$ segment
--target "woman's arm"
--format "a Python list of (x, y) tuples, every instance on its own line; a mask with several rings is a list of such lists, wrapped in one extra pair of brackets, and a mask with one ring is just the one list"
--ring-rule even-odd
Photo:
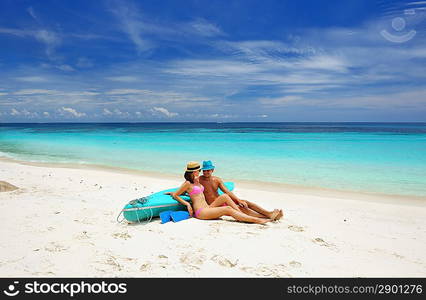
[(186, 182), (182, 184), (180, 188), (176, 191), (170, 194), (173, 198), (174, 199), (179, 202), (183, 205), (187, 207), (189, 213), (191, 217), (193, 213), (192, 207), (190, 203), (182, 199), (180, 196), (182, 194), (188, 190), (191, 184), (189, 181), (186, 181)]

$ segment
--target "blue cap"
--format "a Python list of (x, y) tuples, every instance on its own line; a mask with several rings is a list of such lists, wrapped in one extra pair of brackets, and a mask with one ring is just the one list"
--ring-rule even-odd
[(202, 171), (203, 170), (210, 170), (215, 169), (215, 167), (210, 160), (206, 161), (203, 161)]

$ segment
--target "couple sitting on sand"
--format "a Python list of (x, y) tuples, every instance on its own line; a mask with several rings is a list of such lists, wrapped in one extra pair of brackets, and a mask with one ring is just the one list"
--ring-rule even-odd
[[(198, 162), (188, 162), (184, 176), (186, 180), (176, 192), (172, 193), (168, 193), (176, 200), (187, 207), (188, 211), (191, 216), (194, 214), (197, 219), (216, 219), (222, 216), (230, 216), (239, 221), (262, 224), (281, 219), (284, 212), (280, 209), (276, 209), (272, 211), (268, 211), (253, 203), (245, 200), (240, 199), (227, 189), (222, 179), (213, 175), (214, 167), (211, 161), (203, 161), (203, 169)], [(192, 204), (184, 200), (179, 196), (186, 192), (189, 194)], [(224, 192), (220, 197), (218, 193), (218, 187)], [(204, 175), (199, 175), (201, 169)]]

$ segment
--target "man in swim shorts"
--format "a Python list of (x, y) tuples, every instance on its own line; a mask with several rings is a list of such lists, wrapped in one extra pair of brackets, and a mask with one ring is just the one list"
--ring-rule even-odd
[[(228, 190), (221, 178), (212, 175), (215, 168), (212, 162), (210, 161), (203, 161), (203, 165), (202, 170), (204, 174), (199, 177), (199, 181), (204, 187), (204, 195), (206, 200), (209, 205), (214, 201), (220, 197), (228, 197), (235, 202), (239, 206), (241, 211), (251, 216), (263, 218), (267, 218), (275, 220), (280, 220), (283, 216), (283, 211), (280, 209), (276, 209), (272, 211), (266, 210), (254, 203), (246, 200), (242, 200), (237, 197), (234, 193)], [(218, 191), (218, 187), (225, 193), (219, 197)]]

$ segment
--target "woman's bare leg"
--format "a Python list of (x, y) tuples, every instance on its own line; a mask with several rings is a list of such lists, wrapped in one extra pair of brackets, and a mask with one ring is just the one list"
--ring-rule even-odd
[(227, 194), (223, 194), (214, 200), (209, 206), (212, 207), (220, 207), (225, 203), (229, 206), (243, 213), (253, 217), (271, 219), (275, 220), (279, 214), (279, 210), (276, 209), (272, 211), (268, 211), (253, 203), (249, 201), (243, 200), (247, 202), (248, 206), (247, 208), (238, 206)]
[(224, 194), (215, 199), (209, 206), (212, 207), (219, 207), (226, 203), (229, 206), (236, 210), (241, 211), (237, 204), (228, 196), (229, 195)]
[(239, 221), (247, 222), (252, 223), (263, 224), (272, 220), (266, 219), (258, 218), (247, 215), (228, 206), (229, 207), (211, 207), (205, 208), (199, 213), (198, 218), (201, 219), (215, 219), (225, 215), (230, 216)]

